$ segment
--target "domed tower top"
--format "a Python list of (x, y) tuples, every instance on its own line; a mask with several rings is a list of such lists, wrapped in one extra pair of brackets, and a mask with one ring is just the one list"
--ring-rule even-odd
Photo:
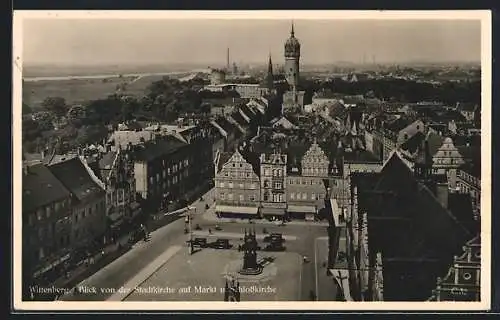
[(295, 38), (294, 31), (294, 25), (292, 21), (290, 37), (287, 40), (285, 44), (285, 57), (292, 57), (296, 58), (300, 57), (300, 44), (297, 38)]

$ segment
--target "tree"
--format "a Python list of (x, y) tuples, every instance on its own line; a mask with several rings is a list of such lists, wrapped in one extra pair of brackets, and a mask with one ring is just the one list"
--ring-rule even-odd
[(47, 97), (42, 103), (42, 107), (48, 111), (52, 112), (52, 113), (58, 117), (62, 117), (62, 116), (66, 115), (67, 111), (68, 111), (68, 107), (64, 98), (58, 97)]
[(70, 124), (77, 128), (80, 128), (86, 119), (87, 114), (86, 113), (86, 109), (81, 105), (76, 105), (72, 107), (68, 111), (67, 115), (67, 119)]

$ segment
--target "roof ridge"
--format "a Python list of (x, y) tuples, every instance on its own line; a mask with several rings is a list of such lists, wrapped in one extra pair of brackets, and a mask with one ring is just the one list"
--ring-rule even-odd
[(93, 171), (88, 165), (88, 164), (85, 159), (81, 156), (77, 156), (79, 157), (76, 157), (82, 164), (85, 169), (93, 181), (100, 187), (104, 190), (106, 190), (105, 184), (97, 177)]

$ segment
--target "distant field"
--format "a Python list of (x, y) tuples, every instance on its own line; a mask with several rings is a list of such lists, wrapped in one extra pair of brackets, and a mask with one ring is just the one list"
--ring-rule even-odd
[[(44, 99), (48, 97), (55, 96), (64, 98), (68, 104), (74, 104), (83, 103), (87, 101), (105, 97), (116, 92), (117, 85), (125, 83), (129, 86), (124, 92), (133, 95), (142, 95), (149, 84), (157, 78), (161, 79), (161, 76), (147, 76), (140, 78), (132, 77), (97, 79), (82, 79), (58, 80), (25, 81), (23, 88), (23, 98), (24, 102), (31, 106), (36, 108), (40, 106)], [(135, 78), (139, 81), (134, 82)]]

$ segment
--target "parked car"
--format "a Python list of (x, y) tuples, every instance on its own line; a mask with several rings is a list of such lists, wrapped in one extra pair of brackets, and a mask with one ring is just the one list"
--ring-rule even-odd
[(207, 247), (207, 239), (205, 238), (195, 238), (193, 241), (193, 246), (197, 246), (198, 247), (203, 248)]
[(265, 237), (264, 238), (264, 242), (268, 242), (277, 241), (284, 242), (285, 240), (282, 236), (282, 234), (280, 233), (272, 233)]
[(229, 249), (233, 246), (229, 243), (229, 240), (227, 239), (217, 239), (212, 245), (213, 248), (218, 249)]

